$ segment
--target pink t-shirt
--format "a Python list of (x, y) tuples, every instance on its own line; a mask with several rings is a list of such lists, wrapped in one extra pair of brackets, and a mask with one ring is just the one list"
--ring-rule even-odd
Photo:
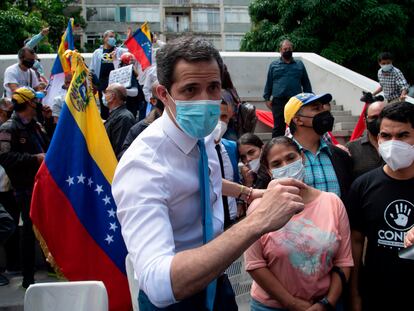
[[(307, 300), (312, 300), (326, 295), (330, 286), (330, 272), (333, 266), (346, 267), (353, 267), (353, 262), (351, 250), (349, 220), (342, 201), (334, 193), (322, 192), (317, 198), (306, 205), (303, 211), (295, 216), (281, 229), (264, 235), (251, 246), (245, 253), (246, 271), (266, 267), (273, 273), (288, 292), (296, 297)], [(257, 283), (253, 282), (250, 296), (269, 307), (280, 308), (284, 307), (276, 300), (270, 297)]]

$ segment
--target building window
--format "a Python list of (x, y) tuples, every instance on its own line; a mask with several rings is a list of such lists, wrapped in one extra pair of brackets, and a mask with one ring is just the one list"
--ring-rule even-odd
[(150, 7), (142, 7), (136, 8), (138, 7), (131, 8), (131, 22), (146, 22), (144, 21), (153, 22), (160, 22), (160, 13), (159, 6), (154, 6)]
[(203, 38), (210, 42), (214, 45), (216, 49), (221, 50), (222, 50), (222, 44), (221, 37), (219, 36), (213, 36), (209, 37), (207, 37)]
[(87, 16), (88, 21), (115, 21), (115, 8), (107, 7), (98, 7), (94, 8), (88, 8), (87, 11)]
[(101, 42), (102, 40), (102, 36), (98, 35), (87, 35), (87, 43), (91, 45), (95, 45)]
[(250, 23), (250, 17), (248, 13), (248, 9), (246, 8), (226, 8), (224, 9), (225, 21), (227, 23)]
[(126, 7), (120, 7), (120, 22), (124, 22), (128, 21), (126, 19)]
[(176, 14), (166, 15), (166, 20), (165, 27), (167, 32), (185, 32), (189, 31), (189, 16), (187, 15), (183, 15), (178, 13)]
[(225, 50), (228, 51), (239, 51), (240, 49), (241, 39), (242, 41), (243, 36), (241, 35), (226, 35), (225, 38)]
[(193, 21), (192, 26), (193, 24), (193, 31), (204, 32), (220, 32), (220, 14), (219, 9), (194, 9), (192, 15)]

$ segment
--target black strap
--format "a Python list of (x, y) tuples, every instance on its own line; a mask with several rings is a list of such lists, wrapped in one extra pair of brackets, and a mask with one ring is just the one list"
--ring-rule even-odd
[[(231, 225), (229, 208), (227, 196), (225, 196), (223, 195), (222, 197), (224, 213), (224, 229), (228, 228)], [(216, 144), (215, 149), (216, 149), (220, 164), (222, 178), (225, 178), (224, 170), (224, 166), (222, 157), (221, 152), (221, 148), (220, 144)]]
[(347, 283), (347, 280), (345, 275), (343, 271), (340, 267), (336, 266), (334, 266), (331, 271), (338, 274), (341, 280), (342, 286), (342, 291), (344, 291), (346, 287)]

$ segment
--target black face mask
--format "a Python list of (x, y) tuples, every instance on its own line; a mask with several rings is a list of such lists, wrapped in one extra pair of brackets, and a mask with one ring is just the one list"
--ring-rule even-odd
[(23, 60), (22, 63), (26, 68), (32, 68), (35, 62), (35, 60)]
[(293, 52), (291, 51), (286, 51), (282, 53), (282, 57), (285, 59), (290, 60), (292, 57)]
[(366, 121), (367, 130), (375, 137), (377, 137), (380, 131), (378, 121), (378, 119), (374, 118), (376, 119), (374, 119), (370, 121)]
[(314, 130), (317, 134), (321, 136), (330, 131), (332, 131), (334, 123), (334, 118), (332, 114), (328, 111), (325, 111), (318, 114), (313, 117), (312, 126)]

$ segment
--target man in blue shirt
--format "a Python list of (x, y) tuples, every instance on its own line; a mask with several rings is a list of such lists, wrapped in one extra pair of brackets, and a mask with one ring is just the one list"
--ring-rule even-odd
[(268, 74), (263, 96), (266, 101), (267, 107), (272, 110), (274, 125), (272, 132), (272, 137), (282, 136), (285, 134), (284, 109), (285, 105), (291, 97), (302, 92), (311, 93), (312, 90), (305, 66), (300, 60), (296, 60), (292, 57), (293, 45), (289, 40), (285, 40), (280, 43), (280, 59), (273, 61), (269, 68)]
[(294, 140), (298, 145), (302, 152), (305, 159), (305, 175), (304, 182), (309, 185), (322, 191), (333, 192), (343, 199), (345, 198), (352, 181), (352, 162), (350, 157), (346, 152), (326, 141), (322, 138), (324, 134), (332, 130), (334, 122), (334, 118), (328, 109), (326, 110), (325, 104), (330, 102), (332, 98), (331, 94), (326, 93), (320, 95), (316, 95), (312, 93), (302, 93), (294, 96), (289, 100), (285, 107), (284, 114), (285, 121), (289, 128)]

